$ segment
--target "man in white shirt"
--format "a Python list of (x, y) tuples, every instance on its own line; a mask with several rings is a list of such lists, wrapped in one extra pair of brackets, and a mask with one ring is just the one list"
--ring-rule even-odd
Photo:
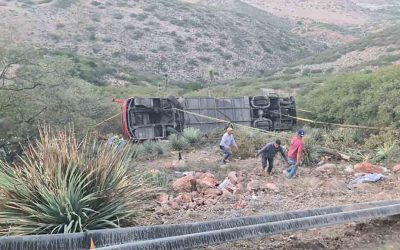
[(230, 147), (232, 146), (236, 148), (237, 151), (238, 147), (233, 136), (233, 130), (230, 126), (229, 128), (228, 126), (227, 131), (223, 136), (220, 143), (220, 149), (223, 150), (223, 163), (225, 164), (232, 154)]

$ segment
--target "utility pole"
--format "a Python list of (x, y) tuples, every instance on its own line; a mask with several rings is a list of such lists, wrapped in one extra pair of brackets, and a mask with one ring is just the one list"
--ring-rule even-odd
[(214, 73), (213, 69), (209, 69), (209, 77), (208, 92), (208, 96), (211, 97), (211, 84), (214, 79)]
[(165, 83), (164, 90), (167, 90), (168, 80), (168, 74), (165, 74), (164, 77)]

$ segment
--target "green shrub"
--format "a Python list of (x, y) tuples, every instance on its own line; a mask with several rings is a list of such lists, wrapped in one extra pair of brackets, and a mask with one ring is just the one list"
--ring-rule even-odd
[(376, 149), (376, 152), (374, 160), (375, 162), (379, 162), (385, 160), (386, 158), (387, 160), (389, 155), (392, 155), (392, 151), (394, 151), (396, 144), (393, 142), (385, 142), (384, 144)]
[(173, 134), (169, 136), (168, 139), (171, 149), (177, 151), (181, 151), (185, 149), (189, 146), (189, 144), (188, 140), (180, 135), (176, 134)]
[(132, 164), (132, 153), (127, 145), (122, 151), (89, 139), (77, 140), (72, 131), (54, 132), (44, 126), (40, 131), (40, 139), (35, 142), (31, 142), (24, 152), (24, 157), (12, 166), (0, 160), (0, 186), (1, 190), (0, 203), (0, 234), (34, 234), (69, 233), (137, 224), (148, 216), (144, 210), (151, 203), (158, 193), (158, 189), (142, 178), (134, 174), (131, 168)]
[(396, 66), (376, 72), (370, 74), (360, 73), (344, 75), (330, 79), (323, 84), (317, 86), (299, 99), (299, 105), (314, 112), (310, 117), (316, 120), (328, 122), (366, 125), (379, 126), (384, 127), (389, 126), (400, 127), (400, 105), (398, 101), (400, 94), (400, 68)]
[(185, 128), (182, 135), (188, 142), (191, 146), (196, 146), (201, 142), (202, 136), (200, 130), (195, 128)]
[(167, 149), (165, 148), (167, 147), (160, 142), (152, 141), (144, 141), (140, 146), (139, 151), (141, 156), (160, 156), (165, 154)]

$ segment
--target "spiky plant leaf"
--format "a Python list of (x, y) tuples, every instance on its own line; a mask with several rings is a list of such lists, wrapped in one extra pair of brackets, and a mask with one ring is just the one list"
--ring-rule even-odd
[(25, 156), (11, 166), (4, 162), (0, 161), (0, 224), (1, 234), (70, 233), (135, 224), (146, 217), (145, 210), (158, 194), (158, 189), (153, 186), (146, 180), (132, 173), (132, 155), (128, 146), (121, 150), (87, 139), (78, 142), (72, 131), (54, 132), (47, 127), (41, 127), (40, 132), (40, 139), (31, 143), (24, 151)]
[(168, 138), (169, 143), (172, 150), (180, 151), (186, 149), (189, 145), (189, 143), (186, 138), (183, 137), (179, 135), (175, 134), (171, 134)]

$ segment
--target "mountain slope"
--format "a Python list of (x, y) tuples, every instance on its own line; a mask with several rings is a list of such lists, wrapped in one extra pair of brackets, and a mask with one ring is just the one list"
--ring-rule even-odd
[(400, 64), (400, 25), (396, 25), (391, 27), (369, 35), (364, 38), (337, 48), (327, 50), (319, 54), (300, 60), (285, 68), (277, 74), (298, 74), (307, 75), (311, 73), (351, 72), (373, 70), (375, 70), (385, 66), (395, 65)]
[(229, 6), (203, 6), (172, 0), (146, 1), (89, 1), (45, 0), (36, 1), (30, 0), (2, 1), (0, 27), (15, 41), (29, 46), (71, 50), (79, 54), (98, 57), (137, 70), (162, 75), (167, 74), (172, 78), (184, 80), (205, 80), (208, 76), (208, 71), (211, 67), (216, 73), (216, 77), (222, 79), (231, 79), (266, 71), (312, 54), (325, 48), (322, 44), (293, 34), (291, 24), (239, 1), (230, 1)]

